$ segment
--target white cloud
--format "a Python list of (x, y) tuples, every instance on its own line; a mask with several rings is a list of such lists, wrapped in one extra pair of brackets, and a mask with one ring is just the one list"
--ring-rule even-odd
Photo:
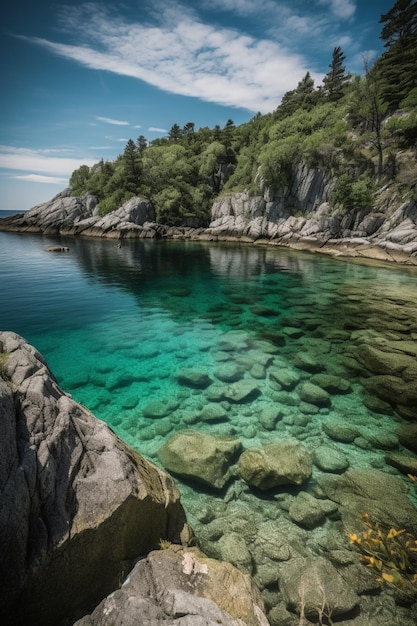
[(347, 19), (352, 18), (356, 10), (356, 5), (354, 1), (350, 0), (319, 0), (319, 4), (324, 6), (328, 6), (329, 8), (336, 17), (343, 19)]
[[(309, 68), (304, 57), (271, 40), (254, 38), (232, 29), (209, 25), (198, 20), (192, 11), (185, 12), (183, 8), (173, 2), (161, 15), (161, 24), (152, 26), (141, 23), (129, 23), (121, 18), (110, 18), (99, 6), (91, 5), (80, 14), (75, 6), (71, 11), (68, 22), (75, 33), (88, 33), (88, 41), (77, 45), (58, 43), (38, 38), (29, 38), (35, 43), (55, 54), (71, 59), (91, 69), (107, 71), (140, 79), (162, 90), (228, 106), (245, 108), (251, 111), (269, 112), (277, 106), (284, 92), (296, 85)], [(243, 10), (251, 8), (250, 3), (242, 0), (236, 0), (235, 4)], [(110, 118), (99, 118), (110, 123), (118, 123)], [(271, 0), (263, 0), (267, 5)]]
[(74, 170), (84, 164), (90, 166), (94, 165), (97, 161), (90, 158), (73, 158), (54, 156), (50, 156), (50, 151), (35, 150), (10, 146), (0, 145), (0, 168), (12, 170), (31, 172), (43, 172), (49, 175), (70, 176)]
[(57, 184), (64, 185), (68, 184), (68, 178), (60, 177), (47, 176), (32, 174), (26, 175), (16, 175), (11, 177), (11, 178), (24, 181), (31, 182), (46, 184)]
[(114, 119), (105, 117), (97, 116), (96, 119), (104, 123), (111, 124), (109, 125), (125, 126), (129, 126), (129, 122), (125, 121), (116, 120)]
[(162, 128), (156, 127), (149, 127), (148, 130), (150, 132), (165, 133), (169, 132), (167, 130)]

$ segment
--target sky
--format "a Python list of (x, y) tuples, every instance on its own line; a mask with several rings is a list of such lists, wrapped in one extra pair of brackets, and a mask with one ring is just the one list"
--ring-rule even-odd
[(394, 5), (395, 0), (122, 0), (93, 2), (49, 0), (17, 0), (3, 6), (0, 26), (1, 84), (0, 115), (0, 209), (26, 210), (48, 200), (67, 187), (72, 172), (83, 164), (91, 166), (101, 159), (112, 161), (122, 153), (128, 140), (144, 135), (148, 141), (165, 136), (174, 124), (194, 123), (196, 128), (222, 126), (231, 118), (236, 125), (249, 121), (257, 112), (268, 113), (276, 109), (285, 93), (295, 88), (308, 70), (318, 86), (327, 72), (334, 48), (340, 45), (346, 57), (346, 71), (362, 74), (364, 53), (371, 60), (382, 54), (380, 17)]

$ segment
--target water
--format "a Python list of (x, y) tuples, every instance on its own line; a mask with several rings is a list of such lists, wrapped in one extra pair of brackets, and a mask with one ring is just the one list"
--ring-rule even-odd
[[(323, 435), (322, 422), (327, 418), (347, 420), (361, 431), (356, 445), (333, 440), (329, 444), (346, 457), (351, 467), (375, 467), (407, 479), (384, 461), (387, 448), (403, 418), (386, 403), (373, 399), (364, 388), (363, 375), (356, 359), (363, 340), (373, 345), (399, 338), (417, 342), (417, 273), (415, 269), (348, 262), (271, 247), (183, 242), (127, 241), (119, 249), (114, 241), (74, 239), (0, 233), (0, 283), (1, 287), (0, 328), (19, 333), (42, 353), (62, 387), (101, 419), (105, 420), (124, 440), (158, 465), (158, 449), (175, 433), (190, 428), (201, 432), (237, 436), (245, 448), (267, 444), (285, 436), (296, 437), (312, 450), (330, 440)], [(220, 493), (178, 478), (183, 502), (190, 520), (207, 551), (216, 554), (216, 536), (207, 532), (208, 510), (216, 511), (216, 516), (251, 516), (251, 522), (275, 518), (277, 506), (276, 495), (259, 497), (234, 479)], [(235, 379), (255, 382), (257, 392), (238, 404), (183, 383), (177, 377), (184, 369), (207, 373), (215, 389), (234, 384)], [(298, 387), (322, 370), (350, 386), (349, 393), (331, 390), (329, 402), (322, 406), (300, 399)], [(210, 400), (224, 408), (224, 417), (216, 421), (201, 417)], [(284, 372), (296, 381), (294, 388), (277, 383), (273, 371)], [(280, 417), (273, 424), (259, 418), (275, 406)], [(44, 248), (56, 244), (69, 246), (69, 253), (49, 253)]]

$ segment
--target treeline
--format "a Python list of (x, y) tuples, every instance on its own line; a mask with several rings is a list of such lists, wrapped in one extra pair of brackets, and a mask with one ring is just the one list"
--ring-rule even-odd
[(100, 212), (104, 214), (117, 208), (134, 195), (150, 198), (155, 208), (157, 222), (177, 225), (194, 219), (203, 224), (208, 220), (212, 203), (220, 194), (247, 189), (256, 194), (265, 186), (277, 190), (290, 185), (295, 163), (302, 162), (332, 170), (338, 180), (333, 199), (334, 203), (347, 209), (372, 206), (374, 188), (384, 180), (395, 183), (402, 193), (409, 190), (417, 200), (416, 179), (417, 106), (417, 0), (397, 0), (391, 10), (380, 18), (385, 51), (373, 65), (365, 57), (363, 76), (352, 76), (345, 69), (345, 56), (340, 46), (334, 49), (327, 74), (318, 88), (308, 72), (294, 89), (286, 93), (277, 109), (268, 115), (257, 114), (248, 123), (237, 126), (230, 119), (224, 127), (195, 129), (194, 122), (189, 122), (182, 127), (175, 123), (166, 137), (148, 143), (144, 136), (128, 141), (123, 153), (113, 162), (101, 161), (91, 168), (83, 165), (72, 174), (70, 181), (74, 196), (87, 192), (98, 196)]

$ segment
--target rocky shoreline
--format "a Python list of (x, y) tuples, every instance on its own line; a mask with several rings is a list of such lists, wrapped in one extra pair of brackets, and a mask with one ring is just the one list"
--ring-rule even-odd
[[(50, 201), (37, 206), (22, 214), (0, 219), (0, 231), (36, 233), (67, 236), (101, 237), (118, 239), (141, 238), (158, 239), (162, 238), (207, 241), (223, 241), (280, 246), (335, 256), (391, 262), (413, 266), (417, 266), (417, 204), (413, 201), (402, 201), (398, 198), (384, 200), (384, 189), (380, 190), (378, 207), (373, 210), (353, 210), (343, 213), (331, 209), (328, 201), (332, 185), (322, 183), (310, 172), (301, 169), (292, 190), (274, 198), (267, 189), (263, 196), (252, 196), (246, 191), (227, 196), (213, 204), (210, 223), (204, 227), (192, 225), (170, 226), (156, 223), (152, 204), (146, 199), (133, 197), (120, 208), (103, 217), (97, 215), (97, 199), (87, 194), (73, 198), (70, 189), (65, 190)], [(287, 209), (292, 206), (292, 212)]]

